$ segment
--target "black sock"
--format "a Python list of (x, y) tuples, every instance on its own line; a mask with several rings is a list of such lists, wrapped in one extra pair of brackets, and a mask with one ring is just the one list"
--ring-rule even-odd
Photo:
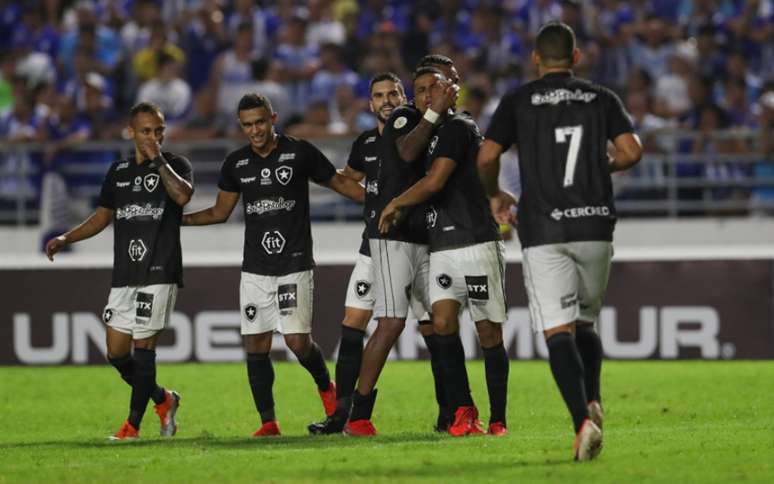
[(443, 380), (445, 384), (448, 405), (454, 412), (458, 407), (465, 406), (470, 406), (474, 405), (470, 392), (465, 360), (464, 349), (458, 333), (454, 333), (449, 335), (440, 335), (436, 334), (435, 338), (439, 356), (439, 363), (443, 371)]
[(349, 419), (350, 421), (363, 420), (370, 420), (372, 415), (373, 409), (374, 408), (377, 389), (373, 389), (370, 394), (364, 396), (355, 390), (352, 395), (352, 407)]
[(246, 358), (249, 382), (256, 408), (261, 416), (262, 423), (264, 423), (275, 420), (273, 393), (272, 389), (274, 380), (274, 372), (271, 360), (268, 353), (247, 353)]
[[(134, 359), (131, 354), (117, 358), (108, 358), (108, 360), (115, 368), (121, 374), (121, 378), (132, 387), (132, 380), (134, 377)], [(167, 399), (167, 395), (163, 388), (157, 385), (156, 387), (151, 393), (151, 397), (156, 405), (162, 403)]]
[(312, 376), (319, 390), (324, 391), (329, 389), (331, 381), (330, 376), (319, 346), (313, 342), (311, 349), (307, 356), (303, 359), (299, 358), (300, 363)]
[(588, 417), (587, 402), (584, 385), (584, 375), (583, 365), (572, 334), (568, 332), (561, 332), (550, 337), (547, 342), (551, 370), (568, 409), (571, 413), (576, 433), (580, 430), (583, 421)]
[(132, 391), (131, 396), (129, 422), (135, 429), (139, 430), (144, 413), (151, 395), (157, 386), (155, 381), (156, 373), (156, 367), (155, 362), (156, 354), (154, 350), (138, 348), (134, 352), (134, 372), (132, 378)]
[(430, 354), (431, 366), (434, 382), (436, 400), (440, 410), (448, 412), (449, 408), (443, 377), (443, 370), (440, 361), (436, 338), (436, 334), (431, 334), (427, 336), (423, 335), (425, 343)]
[(600, 381), (603, 352), (601, 340), (599, 336), (592, 325), (577, 325), (576, 330), (575, 341), (584, 366), (584, 379), (586, 395), (589, 401), (596, 401), (601, 403), (600, 386)]
[(337, 411), (340, 410), (344, 411), (348, 414), (351, 406), (352, 396), (358, 377), (362, 363), (363, 343), (365, 332), (352, 328), (346, 326), (342, 326), (342, 332), (336, 368)]
[(509, 366), (509, 361), (503, 342), (498, 345), (490, 348), (484, 348), (483, 351), (485, 362), (485, 370), (487, 386), (490, 403), (490, 423), (501, 422), (506, 426), (506, 415), (507, 393)]

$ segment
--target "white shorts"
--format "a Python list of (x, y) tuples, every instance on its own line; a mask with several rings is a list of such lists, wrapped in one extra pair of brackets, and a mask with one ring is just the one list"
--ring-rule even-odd
[(372, 258), (359, 253), (358, 258), (350, 277), (346, 295), (345, 306), (352, 308), (370, 311), (373, 310), (375, 300), (373, 286)]
[[(373, 287), (375, 299), (373, 314), (374, 318), (388, 317), (393, 318), (406, 318), (410, 305), (413, 313), (419, 317), (429, 311), (428, 285), (429, 253), (426, 245), (399, 241), (379, 239), (369, 239), (372, 262), (374, 282)], [(412, 298), (417, 303), (411, 303)]]
[(132, 335), (133, 339), (137, 340), (151, 337), (168, 326), (169, 319), (175, 305), (178, 288), (176, 284), (156, 284), (158, 285), (113, 287), (110, 291), (107, 305), (103, 311), (103, 320), (105, 324), (120, 332)]
[(597, 321), (607, 285), (613, 251), (612, 244), (606, 241), (583, 241), (530, 247), (523, 251), (523, 270), (533, 328), (538, 333), (565, 324), (580, 320), (593, 323)]
[(242, 272), (240, 284), (241, 335), (260, 334), (277, 330), (283, 334), (311, 333), (313, 306), (313, 270), (308, 270), (280, 276), (271, 276)]
[(430, 253), (430, 297), (431, 303), (443, 300), (456, 300), (463, 307), (467, 306), (473, 322), (487, 320), (496, 323), (504, 323), (507, 318), (504, 289), (505, 260), (504, 253), (504, 243), (500, 241), (492, 241), (455, 249), (438, 251)]

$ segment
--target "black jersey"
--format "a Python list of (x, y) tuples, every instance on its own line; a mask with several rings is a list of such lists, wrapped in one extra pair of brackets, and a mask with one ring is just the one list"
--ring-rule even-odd
[(505, 150), (514, 142), (518, 147), (522, 193), (518, 208), (518, 231), (522, 247), (577, 241), (600, 240), (611, 241), (615, 222), (611, 176), (608, 170), (607, 143), (621, 134), (633, 131), (632, 124), (618, 96), (606, 88), (574, 77), (571, 73), (552, 73), (519, 88), (503, 98), (492, 119), (486, 137), (502, 145)]
[(373, 207), (374, 223), (367, 226), (368, 238), (381, 238), (423, 244), (427, 244), (427, 232), (425, 226), (424, 215), (425, 205), (417, 206), (408, 211), (401, 222), (392, 228), (386, 236), (379, 233), (378, 228), (378, 221), (384, 208), (392, 199), (400, 195), (425, 175), (423, 162), (416, 160), (409, 162), (403, 161), (398, 153), (396, 142), (398, 138), (409, 133), (421, 120), (422, 114), (412, 105), (404, 105), (394, 110), (385, 125), (380, 141), (380, 162), (377, 180), (378, 193), (375, 198)]
[(374, 218), (376, 214), (375, 206), (378, 193), (379, 152), (380, 136), (377, 128), (365, 131), (353, 142), (347, 163), (351, 168), (365, 174), (365, 183), (366, 189), (363, 213), (366, 226), (363, 233), (363, 238), (359, 252), (364, 255), (371, 256), (368, 241), (368, 225), (378, 224), (378, 219)]
[(314, 266), (310, 220), (309, 195), (309, 179), (319, 184), (329, 181), (336, 173), (334, 166), (318, 149), (308, 142), (279, 134), (277, 147), (265, 158), (256, 153), (247, 145), (227, 155), (222, 167), (218, 187), (224, 191), (242, 193), (245, 221), (245, 237), (242, 271), (262, 275), (283, 275), (310, 269)]
[(430, 252), (457, 248), (500, 239), (498, 228), (491, 213), (490, 206), (478, 174), (476, 159), (482, 139), (478, 126), (468, 114), (454, 114), (446, 119), (438, 128), (428, 147), (426, 160), (428, 169), (437, 158), (448, 158), (454, 161), (456, 165), (442, 190), (432, 198), (426, 212)]
[[(173, 283), (182, 286), (183, 279), (180, 231), (183, 209), (168, 195), (157, 168), (152, 167), (148, 160), (139, 165), (133, 155), (111, 165), (102, 185), (98, 205), (114, 211), (114, 264), (112, 278), (112, 287), (138, 286)], [(193, 184), (192, 165), (187, 159), (169, 152), (162, 152), (163, 156), (173, 170), (182, 178)]]

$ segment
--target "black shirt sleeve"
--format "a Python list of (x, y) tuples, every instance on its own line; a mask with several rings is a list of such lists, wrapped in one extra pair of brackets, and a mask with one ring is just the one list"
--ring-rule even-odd
[(319, 184), (331, 180), (336, 173), (336, 170), (334, 166), (322, 152), (312, 144), (308, 142), (303, 142), (306, 146), (306, 154), (304, 162), (307, 168), (307, 172), (310, 179)]
[(479, 139), (477, 139), (469, 126), (463, 121), (456, 119), (451, 121), (439, 131), (437, 144), (434, 149), (432, 154), (434, 159), (441, 157), (452, 159), (458, 165), (466, 161), (472, 143), (479, 143)]
[(113, 210), (115, 209), (113, 176), (115, 164), (113, 164), (108, 171), (103, 181), (99, 197), (98, 204), (99, 206)]
[(352, 144), (349, 154), (347, 165), (353, 169), (363, 173), (365, 172), (365, 168), (362, 155), (360, 151), (360, 147), (362, 146), (362, 136), (359, 136)]
[(240, 185), (233, 175), (233, 163), (231, 157), (227, 157), (222, 166), (218, 183), (218, 189), (229, 192), (240, 192), (241, 190)]
[(608, 139), (612, 141), (618, 136), (625, 133), (629, 133), (634, 131), (631, 118), (626, 111), (621, 100), (616, 94), (611, 91), (607, 91), (608, 102), (607, 119), (608, 131), (607, 135)]
[(421, 115), (417, 109), (415, 108), (403, 106), (398, 108), (393, 112), (385, 125), (383, 133), (383, 137), (389, 137), (396, 140), (400, 137), (407, 134), (419, 123)]
[(179, 176), (193, 185), (194, 182), (193, 177), (193, 172), (192, 163), (185, 157), (169, 153), (165, 153), (164, 155), (171, 167)]
[(503, 97), (498, 106), (491, 120), (485, 137), (494, 141), (502, 146), (504, 151), (510, 148), (511, 145), (517, 142), (516, 135), (517, 131), (516, 108), (516, 93), (514, 92)]

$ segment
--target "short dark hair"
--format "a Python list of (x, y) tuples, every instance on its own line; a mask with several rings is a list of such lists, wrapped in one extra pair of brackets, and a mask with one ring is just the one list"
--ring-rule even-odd
[(241, 111), (259, 108), (266, 108), (272, 115), (274, 112), (270, 100), (264, 95), (256, 93), (248, 93), (241, 98), (238, 104), (237, 112), (241, 112)]
[(385, 72), (376, 75), (370, 80), (369, 85), (369, 96), (372, 91), (375, 84), (379, 82), (386, 81), (391, 81), (398, 85), (401, 91), (404, 91), (403, 87), (402, 82), (399, 77), (395, 74), (391, 72)]
[(133, 120), (138, 114), (143, 113), (154, 114), (158, 116), (163, 119), (164, 117), (162, 110), (159, 106), (151, 102), (141, 102), (134, 105), (130, 110), (130, 119)]
[(443, 72), (439, 69), (435, 67), (429, 66), (421, 66), (416, 69), (413, 74), (413, 81), (424, 75), (429, 74), (433, 74), (440, 75), (442, 79), (447, 79)]
[(429, 54), (422, 57), (417, 65), (417, 69), (421, 67), (442, 65), (443, 66), (451, 67), (455, 64), (449, 57), (439, 54)]
[(536, 50), (542, 62), (546, 64), (563, 64), (572, 65), (573, 53), (576, 47), (576, 40), (574, 32), (570, 26), (561, 22), (556, 21), (547, 23), (539, 30), (536, 41)]

